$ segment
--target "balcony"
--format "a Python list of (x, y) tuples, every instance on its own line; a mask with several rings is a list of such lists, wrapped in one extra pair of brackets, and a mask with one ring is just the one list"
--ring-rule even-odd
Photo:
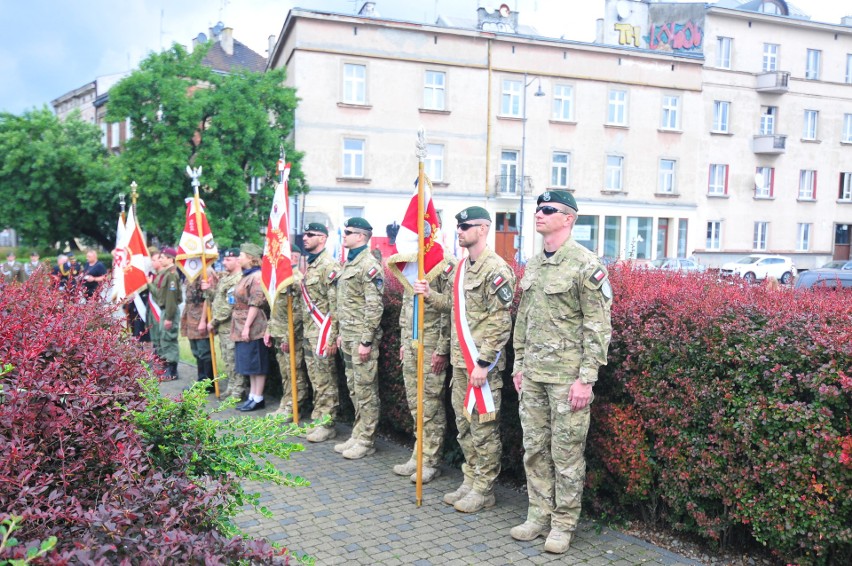
[(753, 139), (753, 152), (756, 154), (781, 154), (785, 153), (786, 147), (786, 136), (782, 135), (756, 135)]
[[(520, 187), (521, 177), (514, 175), (495, 175), (495, 192), (497, 196), (505, 196), (509, 197), (516, 196), (520, 196)], [(528, 195), (531, 194), (532, 188), (531, 178), (527, 175), (524, 180), (526, 180), (524, 194)]]
[(789, 89), (788, 85), (790, 74), (789, 72), (776, 71), (778, 72), (767, 72), (757, 75), (756, 86), (756, 90), (761, 93), (778, 94), (786, 93)]

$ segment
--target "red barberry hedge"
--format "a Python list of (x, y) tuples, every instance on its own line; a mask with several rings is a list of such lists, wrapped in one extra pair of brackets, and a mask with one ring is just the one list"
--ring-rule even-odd
[(148, 456), (149, 449), (135, 429), (128, 411), (142, 410), (144, 402), (138, 380), (147, 375), (141, 360), (151, 361), (122, 329), (114, 307), (53, 289), (47, 277), (35, 277), (23, 285), (0, 285), (0, 365), (11, 364), (12, 370), (0, 378), (0, 522), (12, 515), (23, 517), (20, 529), (13, 534), (20, 544), (0, 550), (0, 561), (23, 558), (33, 543), (56, 535), (58, 545), (39, 562), (55, 564), (79, 563), (94, 564), (160, 564), (164, 563), (225, 564), (243, 559), (259, 563), (272, 563), (277, 553), (267, 543), (225, 536), (211, 526), (230, 486), (213, 480), (201, 486), (180, 472), (181, 466), (165, 471), (154, 468)]
[(852, 293), (832, 291), (816, 292), (733, 284), (710, 275), (694, 276), (615, 267), (610, 274), (615, 294), (612, 313), (613, 333), (608, 366), (602, 370), (596, 387), (589, 447), (589, 485), (594, 496), (642, 513), (647, 519), (664, 521), (675, 527), (723, 543), (751, 536), (783, 560), (799, 563), (849, 564), (852, 558)]

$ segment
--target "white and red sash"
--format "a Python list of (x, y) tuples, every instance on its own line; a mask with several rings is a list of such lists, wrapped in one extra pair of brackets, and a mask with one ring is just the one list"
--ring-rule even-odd
[[(479, 355), (477, 346), (474, 342), (466, 316), (466, 307), (464, 289), (464, 279), (467, 261), (462, 259), (457, 270), (454, 288), (454, 321), (456, 332), (469, 376), (473, 372)], [(488, 422), (496, 419), (496, 410), (492, 393), (487, 379), (482, 387), (473, 387), (469, 381), (464, 403), (464, 415), (470, 422), (474, 407), (479, 415), (479, 422)], [(499, 352), (493, 363), (488, 368), (489, 373), (501, 356)]]
[(150, 293), (148, 299), (148, 304), (150, 308), (154, 318), (154, 322), (159, 323), (161, 320), (162, 310), (153, 298)]
[(323, 315), (312, 300), (306, 286), (303, 281), (301, 284), (302, 297), (310, 315), (312, 320), (319, 329), (319, 335), (315, 349), (315, 353), (318, 357), (323, 358), (327, 357), (326, 348), (331, 328), (332, 317), (330, 313)]

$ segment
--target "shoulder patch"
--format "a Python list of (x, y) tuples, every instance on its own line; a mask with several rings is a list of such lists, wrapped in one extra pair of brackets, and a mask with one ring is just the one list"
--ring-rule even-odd
[(379, 273), (379, 269), (376, 267), (372, 267), (367, 273), (367, 278), (372, 279)]
[(169, 291), (176, 291), (177, 289), (176, 283), (173, 281), (171, 281), (169, 285)]
[(336, 278), (338, 274), (338, 272), (333, 270), (328, 275), (327, 279), (330, 281), (334, 281)]
[(599, 283), (607, 277), (606, 272), (600, 267), (595, 270), (591, 276), (591, 279), (597, 283)]
[(601, 267), (597, 267), (592, 273), (586, 281), (585, 286), (590, 289), (601, 289), (606, 282), (608, 285), (608, 277), (607, 273), (605, 269)]
[(492, 290), (496, 290), (506, 283), (507, 280), (501, 275), (497, 275), (492, 281), (491, 284)]
[(446, 267), (443, 272), (445, 274), (450, 274), (453, 270), (455, 266), (454, 265), (454, 264), (448, 262), (447, 266)]
[(378, 278), (373, 279), (373, 281), (378, 291), (381, 293), (383, 288), (383, 279), (380, 277), (376, 277)]

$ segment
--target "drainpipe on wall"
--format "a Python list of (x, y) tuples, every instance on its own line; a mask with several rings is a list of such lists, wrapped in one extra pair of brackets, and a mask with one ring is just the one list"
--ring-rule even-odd
[(486, 147), (485, 186), (484, 194), (487, 200), (489, 194), (490, 164), (491, 135), (492, 117), (491, 109), (492, 99), (492, 58), (491, 53), (492, 39), (488, 38), (487, 60), (487, 113), (486, 136)]

